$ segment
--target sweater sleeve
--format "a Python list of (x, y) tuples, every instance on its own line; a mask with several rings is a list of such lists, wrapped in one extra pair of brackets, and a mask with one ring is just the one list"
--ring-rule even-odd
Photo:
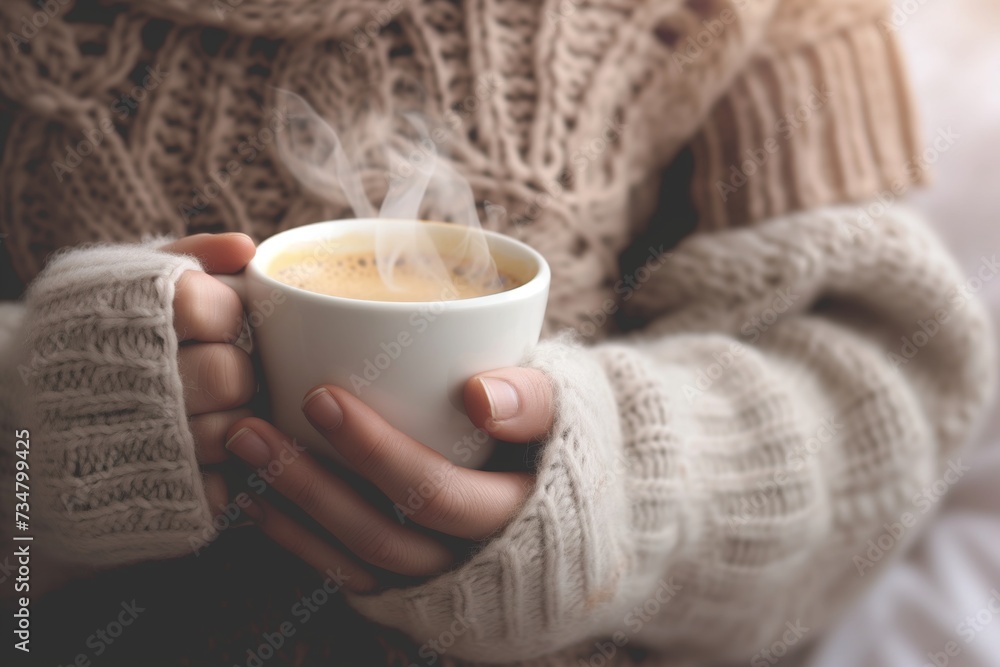
[(767, 665), (772, 647), (783, 642), (781, 654), (822, 626), (907, 542), (948, 485), (965, 470), (960, 453), (994, 389), (996, 364), (987, 317), (974, 295), (975, 286), (1000, 271), (994, 257), (966, 279), (930, 232), (911, 214), (896, 211), (860, 223), (855, 209), (826, 209), (820, 212), (777, 218), (752, 228), (693, 236), (662, 262), (633, 293), (634, 306), (656, 303), (668, 313), (637, 336), (583, 349), (558, 340), (540, 345), (529, 363), (550, 375), (558, 396), (557, 420), (540, 458), (535, 489), (515, 519), (466, 564), (423, 585), (351, 598), (355, 607), (374, 620), (404, 630), (418, 642), (459, 657), (497, 662), (527, 659), (583, 642), (595, 654), (633, 647)]
[[(937, 160), (937, 152), (925, 152), (913, 106), (907, 71), (901, 55), (889, 1), (847, 2), (840, 0), (781, 0), (761, 41), (690, 140), (695, 166), (691, 195), (702, 230), (751, 224), (792, 212), (878, 197), (885, 204), (897, 201), (904, 192), (927, 182), (929, 166)], [(947, 150), (958, 138), (949, 127), (936, 128), (935, 151)]]
[[(56, 256), (29, 288), (24, 305), (6, 306), (2, 312), (8, 335), (2, 351), (5, 390), (0, 398), (0, 419), (6, 427), (29, 430), (32, 527), (38, 543), (50, 556), (97, 568), (182, 555), (214, 533), (184, 408), (182, 383), (177, 364), (178, 341), (174, 332), (172, 303), (176, 281), (185, 270), (201, 270), (194, 258), (158, 252), (149, 245), (117, 245), (78, 249)], [(3, 451), (9, 465), (12, 452)]]

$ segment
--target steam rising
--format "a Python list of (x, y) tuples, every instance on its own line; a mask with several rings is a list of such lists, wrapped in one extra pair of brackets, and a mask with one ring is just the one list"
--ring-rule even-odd
[[(372, 117), (351, 130), (368, 150), (354, 150), (364, 158), (352, 160), (334, 129), (299, 95), (278, 89), (276, 101), (286, 114), (289, 131), (278, 135), (278, 151), (283, 162), (305, 188), (328, 202), (339, 188), (358, 218), (424, 219), (420, 212), (430, 213), (432, 219), (464, 225), (466, 230), (461, 246), (453, 253), (440, 254), (427, 231), (416, 225), (404, 232), (376, 228), (375, 253), (380, 276), (387, 287), (394, 291), (404, 291), (394, 276), (397, 266), (407, 265), (409, 275), (415, 273), (440, 285), (443, 300), (456, 292), (453, 279), (455, 274), (481, 285), (499, 284), (500, 278), (481, 228), (473, 193), (468, 183), (438, 151), (423, 118), (416, 114), (404, 114), (394, 119)], [(389, 186), (378, 213), (365, 192), (361, 173), (377, 169), (385, 175)]]

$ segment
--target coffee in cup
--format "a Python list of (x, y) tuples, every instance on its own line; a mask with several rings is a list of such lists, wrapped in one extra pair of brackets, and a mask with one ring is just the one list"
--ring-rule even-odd
[[(490, 370), (518, 365), (538, 341), (544, 317), (550, 278), (549, 266), (538, 252), (513, 238), (487, 231), (473, 235), (460, 225), (389, 219), (358, 219), (317, 223), (284, 231), (261, 243), (243, 274), (217, 277), (241, 293), (269, 390), (271, 421), (282, 431), (320, 456), (338, 457), (302, 414), (301, 401), (309, 390), (322, 383), (347, 388), (397, 428), (456, 463), (473, 469), (484, 465), (494, 446), (487, 433), (475, 428), (464, 411), (461, 392), (468, 377)], [(412, 279), (405, 270), (391, 274), (396, 290), (387, 291), (377, 266), (373, 266), (382, 232), (394, 240), (406, 240), (408, 262), (433, 248), (456, 288), (450, 293), (438, 283)], [(479, 238), (487, 251), (473, 272), (465, 272), (466, 249)], [(499, 284), (485, 284), (469, 276), (489, 274), (481, 267), (492, 262)], [(411, 300), (402, 300), (397, 292), (401, 284)]]
[[(314, 247), (293, 248), (282, 253), (269, 266), (268, 273), (271, 277), (287, 285), (324, 295), (371, 301), (394, 302), (428, 302), (475, 298), (504, 292), (524, 284), (527, 278), (519, 277), (513, 269), (496, 264), (495, 271), (483, 272), (469, 265), (465, 258), (447, 255), (431, 257), (399, 258), (394, 261), (391, 285), (386, 282), (376, 253), (369, 250), (350, 250), (355, 244), (349, 242), (339, 244), (348, 249), (342, 251), (332, 248), (318, 256)], [(432, 263), (443, 271), (444, 280), (433, 274), (429, 274), (424, 268)]]

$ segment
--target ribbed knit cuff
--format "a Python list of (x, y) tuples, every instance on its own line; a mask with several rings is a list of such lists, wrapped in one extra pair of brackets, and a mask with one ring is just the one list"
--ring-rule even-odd
[(178, 342), (172, 325), (175, 282), (184, 271), (201, 269), (194, 259), (155, 251), (148, 245), (96, 247), (72, 251), (55, 258), (28, 290), (23, 355), (16, 371), (25, 385), (25, 417), (31, 429), (31, 474), (35, 516), (46, 534), (44, 542), (51, 555), (97, 566), (109, 566), (155, 558), (173, 557), (188, 552), (192, 538), (203, 539), (211, 530), (211, 519), (187, 422), (177, 361)]
[(603, 371), (583, 350), (557, 340), (539, 345), (526, 365), (542, 370), (552, 379), (558, 403), (552, 439), (546, 443), (539, 463), (534, 491), (513, 521), (466, 564), (421, 586), (350, 598), (351, 602), (365, 617), (404, 631), (419, 644), (447, 641), (446, 655), (501, 664), (546, 655), (593, 635), (608, 622), (607, 613), (627, 590), (623, 583), (629, 569), (628, 507), (621, 475), (624, 463), (620, 459), (620, 436), (615, 399)]
[(692, 195), (702, 228), (711, 229), (745, 225), (795, 211), (874, 198), (893, 201), (911, 187), (926, 182), (928, 162), (922, 154), (915, 126), (909, 88), (895, 37), (876, 21), (865, 21), (786, 51), (765, 51), (737, 78), (728, 94), (719, 101), (692, 143), (695, 162)]

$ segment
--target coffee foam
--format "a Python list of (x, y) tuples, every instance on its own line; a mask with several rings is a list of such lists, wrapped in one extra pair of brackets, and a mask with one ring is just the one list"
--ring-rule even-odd
[(429, 302), (472, 298), (504, 292), (524, 283), (503, 270), (498, 271), (498, 277), (485, 280), (478, 276), (465, 275), (461, 261), (445, 262), (453, 268), (449, 271), (452, 285), (445, 285), (423, 272), (421, 267), (404, 259), (396, 260), (393, 277), (395, 290), (383, 282), (373, 251), (361, 251), (326, 253), (320, 257), (312, 250), (291, 250), (281, 254), (269, 267), (268, 274), (273, 278), (288, 285), (320, 294), (370, 301)]

